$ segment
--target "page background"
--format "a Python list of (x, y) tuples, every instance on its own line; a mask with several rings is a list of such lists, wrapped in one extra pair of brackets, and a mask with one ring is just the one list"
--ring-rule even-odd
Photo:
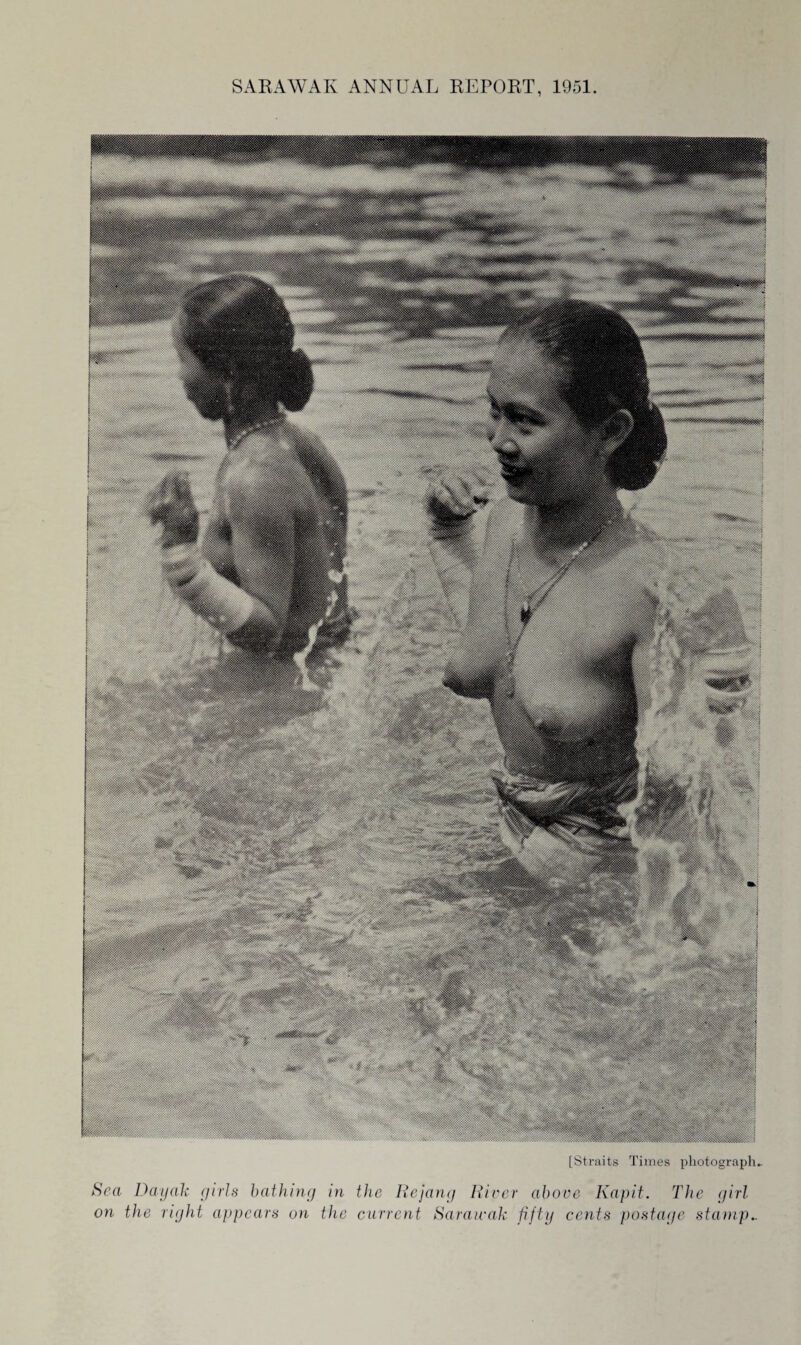
[[(791, 470), (781, 462), (792, 431), (784, 377), (792, 387), (799, 333), (786, 239), (792, 237), (799, 192), (786, 167), (795, 143), (788, 75), (798, 68), (789, 5), (713, 0), (702, 13), (686, 0), (560, 5), (516, 6), (499, 13), (462, 3), (307, 6), (292, 19), (280, 8), (239, 4), (234, 11), (181, 0), (166, 14), (150, 3), (123, 12), (93, 4), (59, 14), (41, 5), (15, 6), (8, 21), (14, 71), (5, 87), (9, 276), (4, 348), (11, 490), (3, 534), (10, 558), (5, 673), (10, 710), (3, 818), (6, 842), (4, 1021), (9, 1074), (2, 1109), (8, 1128), (4, 1262), (10, 1267), (7, 1338), (22, 1342), (263, 1341), (488, 1339), (619, 1342), (791, 1340), (799, 1322), (789, 1273), (797, 1243), (797, 906), (781, 799), (799, 791), (798, 767), (783, 747), (796, 696), (798, 606), (783, 538), (795, 549)], [(89, 1193), (93, 1182), (255, 1180), (291, 1175), (309, 1182), (486, 1180), (501, 1185), (565, 1176), (566, 1146), (105, 1141), (80, 1139), (80, 1048), (86, 408), (90, 136), (109, 133), (748, 135), (768, 138), (768, 257), (763, 622), (758, 1143), (764, 1199), (760, 1221), (745, 1233), (684, 1229), (681, 1239), (654, 1231), (551, 1229), (527, 1239), (503, 1230), (418, 1228), (300, 1227), (267, 1237), (259, 1228), (166, 1230), (92, 1223)], [(234, 75), (304, 74), (348, 78), (365, 75), (590, 77), (600, 90), (592, 102), (494, 97), (395, 99), (232, 98)]]

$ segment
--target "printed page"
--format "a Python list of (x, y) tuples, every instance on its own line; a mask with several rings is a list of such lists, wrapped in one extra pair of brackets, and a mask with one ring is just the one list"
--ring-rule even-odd
[(7, 1338), (26, 1342), (425, 1340), (790, 1342), (798, 1334), (797, 979), (789, 965), (799, 932), (791, 880), (794, 603), (787, 601), (794, 491), (786, 381), (797, 342), (787, 230), (796, 196), (789, 91), (798, 33), (780, 4), (634, 5), (479, 11), (459, 3), (305, 10), (188, 6), (11, 15), (13, 70), (7, 87), (9, 456), (6, 837), (5, 1241)]

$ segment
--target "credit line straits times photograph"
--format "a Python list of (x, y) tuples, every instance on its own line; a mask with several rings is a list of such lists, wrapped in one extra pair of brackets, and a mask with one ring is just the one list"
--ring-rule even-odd
[(765, 145), (753, 139), (169, 136), (95, 137), (92, 160), (83, 1130), (94, 1136), (711, 1143), (754, 1140)]

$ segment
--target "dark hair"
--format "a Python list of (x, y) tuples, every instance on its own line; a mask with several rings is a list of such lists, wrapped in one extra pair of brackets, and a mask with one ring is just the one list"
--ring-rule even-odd
[(284, 303), (271, 285), (255, 277), (233, 274), (191, 288), (183, 298), (180, 311), (181, 330), (187, 345), (204, 366), (230, 382), (232, 402), (239, 414), (249, 414), (249, 407), (268, 396), (273, 397), (291, 412), (302, 409), (309, 400), (313, 387), (312, 368), (304, 351), (293, 350), (294, 327)]
[(616, 312), (594, 303), (564, 299), (522, 316), (505, 331), (501, 340), (531, 341), (540, 347), (560, 370), (559, 392), (583, 426), (597, 426), (616, 410), (627, 409), (635, 422), (628, 436), (611, 454), (605, 467), (614, 487), (639, 490), (651, 483), (667, 451), (667, 436), (660, 410), (650, 401), (647, 368), (640, 341), (630, 324)]

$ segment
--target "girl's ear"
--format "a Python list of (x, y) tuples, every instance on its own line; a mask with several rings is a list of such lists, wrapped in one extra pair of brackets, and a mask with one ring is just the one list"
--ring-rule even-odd
[(612, 413), (601, 426), (602, 444), (602, 452), (607, 457), (619, 447), (629, 436), (634, 426), (634, 420), (632, 415), (626, 408), (621, 408)]

